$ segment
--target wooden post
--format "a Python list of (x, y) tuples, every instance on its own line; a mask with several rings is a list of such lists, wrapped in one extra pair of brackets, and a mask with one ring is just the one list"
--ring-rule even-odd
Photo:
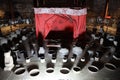
[(39, 1), (37, 0), (36, 3), (37, 1), (36, 5), (37, 3), (37, 7), (39, 7)]
[(43, 0), (43, 5), (45, 5), (46, 1), (47, 0)]
[(107, 18), (108, 17), (108, 13), (109, 5), (109, 0), (106, 0), (105, 12), (105, 13), (104, 17)]
[(11, 19), (14, 20), (14, 11), (12, 2), (14, 2), (12, 0), (8, 0), (9, 7)]

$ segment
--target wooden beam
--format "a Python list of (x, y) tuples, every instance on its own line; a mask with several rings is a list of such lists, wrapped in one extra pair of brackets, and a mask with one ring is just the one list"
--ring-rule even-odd
[(12, 0), (8, 0), (9, 7), (11, 19), (13, 20), (14, 18), (14, 12), (13, 5), (13, 1)]
[(108, 16), (109, 10), (109, 0), (106, 0), (106, 4), (105, 11), (105, 16), (103, 17), (107, 18), (110, 18), (109, 14)]

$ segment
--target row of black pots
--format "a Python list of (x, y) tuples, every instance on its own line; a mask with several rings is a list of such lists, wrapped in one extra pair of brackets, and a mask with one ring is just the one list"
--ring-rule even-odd
[(120, 63), (119, 60), (115, 60), (113, 57), (112, 59), (105, 63), (102, 61), (96, 61), (92, 62), (90, 66), (88, 68), (89, 71), (93, 73), (97, 72), (103, 69), (104, 68), (110, 71), (114, 71), (118, 69), (120, 67)]

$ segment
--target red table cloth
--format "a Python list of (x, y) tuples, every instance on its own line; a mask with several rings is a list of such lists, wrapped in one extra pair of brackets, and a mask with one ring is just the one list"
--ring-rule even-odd
[(86, 8), (78, 10), (67, 8), (34, 8), (35, 16), (36, 33), (37, 38), (39, 34), (39, 31), (43, 36), (45, 39), (46, 37), (51, 30), (56, 30), (54, 31), (60, 30), (58, 31), (63, 30), (70, 28), (69, 29), (73, 30), (73, 37), (76, 38), (81, 34), (86, 31), (86, 16), (87, 12)]

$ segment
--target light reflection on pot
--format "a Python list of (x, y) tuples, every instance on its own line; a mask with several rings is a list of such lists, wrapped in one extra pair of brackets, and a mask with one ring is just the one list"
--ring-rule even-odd
[(81, 69), (80, 67), (76, 66), (77, 67), (73, 67), (73, 72), (76, 73), (80, 73)]
[(53, 73), (54, 72), (54, 68), (50, 67), (52, 68), (47, 68), (46, 72), (49, 73)]
[(108, 63), (110, 62), (106, 63), (104, 64), (106, 65), (104, 65), (106, 69), (112, 71), (116, 70), (117, 66), (113, 63)]
[(65, 68), (61, 68), (60, 71), (62, 74), (68, 74), (70, 71), (70, 69), (63, 67)]
[(37, 64), (32, 64), (31, 66), (30, 64), (27, 68), (28, 72), (30, 75), (31, 76), (35, 76), (39, 75), (40, 71), (39, 73), (39, 68)]
[(26, 70), (25, 69), (24, 67), (18, 67), (20, 68), (16, 68), (14, 71), (14, 72), (16, 75), (20, 75), (24, 74)]
[(98, 72), (100, 70), (104, 67), (104, 63), (99, 61), (94, 61), (88, 68), (88, 70), (92, 73)]

